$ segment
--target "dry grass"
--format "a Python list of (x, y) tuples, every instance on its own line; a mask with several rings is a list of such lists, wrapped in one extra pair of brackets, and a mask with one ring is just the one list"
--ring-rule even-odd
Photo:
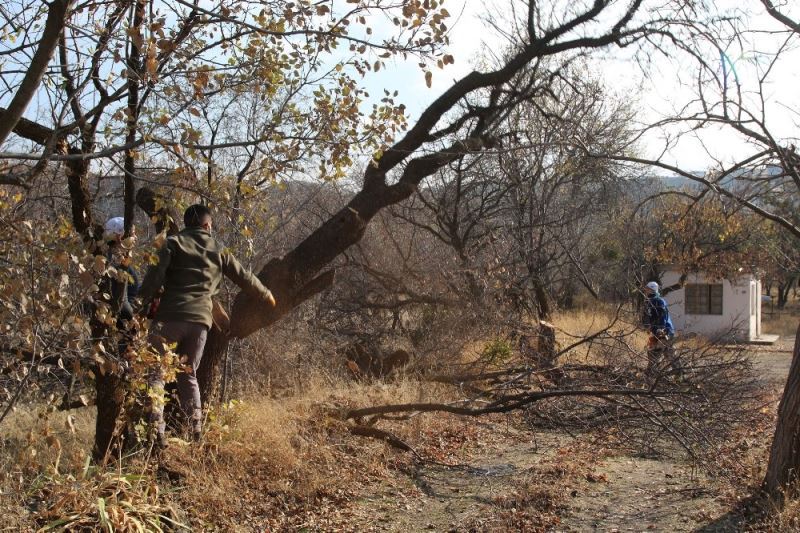
[[(128, 530), (188, 527), (193, 530), (231, 530), (296, 529), (311, 521), (322, 528), (327, 516), (333, 521), (341, 507), (352, 501), (365, 483), (386, 477), (393, 462), (408, 460), (407, 454), (398, 454), (383, 443), (352, 436), (340, 415), (344, 409), (372, 404), (431, 400), (438, 390), (403, 377), (391, 383), (366, 384), (344, 381), (312, 373), (303, 385), (281, 398), (254, 397), (244, 401), (235, 401), (210, 412), (204, 441), (197, 446), (174, 438), (158, 464), (143, 452), (127, 457), (110, 469), (90, 468), (87, 453), (91, 446), (93, 414), (88, 408), (71, 422), (75, 429), (70, 431), (66, 414), (31, 409), (21, 410), (4, 423), (4, 441), (0, 458), (3, 475), (1, 509), (5, 524), (21, 530), (43, 527)], [(393, 428), (407, 440), (435, 433), (433, 418), (420, 418)]]
[[(606, 328), (610, 328), (610, 332), (623, 335), (625, 343), (629, 346), (632, 352), (644, 354), (646, 348), (648, 335), (639, 325), (637, 320), (630, 311), (620, 311), (614, 306), (600, 304), (594, 308), (563, 313), (559, 313), (553, 320), (556, 327), (556, 339), (561, 349), (575, 343), (584, 338), (595, 334)], [(577, 347), (562, 357), (561, 362), (578, 363), (601, 363), (592, 349), (592, 345), (588, 343)]]
[(153, 473), (153, 465), (139, 457), (127, 458), (112, 467), (93, 466), (89, 459), (94, 427), (93, 410), (89, 409), (69, 413), (57, 412), (45, 404), (20, 408), (4, 422), (4, 438), (0, 452), (3, 500), (0, 506), (6, 526), (21, 530), (49, 531), (54, 530), (158, 531), (177, 526), (169, 500), (162, 497)]
[[(255, 530), (335, 530), (366, 484), (381, 482), (408, 463), (411, 455), (398, 453), (381, 442), (351, 436), (340, 414), (351, 407), (381, 404), (448, 400), (451, 390), (402, 376), (390, 382), (362, 383), (310, 367), (272, 390), (272, 396), (254, 394), (210, 412), (205, 439), (199, 446), (173, 440), (158, 466), (143, 454), (127, 458), (113, 470), (86, 468), (93, 430), (93, 409), (87, 409), (69, 414), (51, 412), (42, 407), (21, 409), (2, 423), (3, 439), (0, 445), (0, 512), (5, 526), (20, 530), (35, 529), (67, 517), (72, 527), (102, 528), (105, 523), (124, 531), (143, 523), (149, 530), (181, 523), (194, 530), (244, 531)], [(449, 461), (458, 454), (469, 431), (461, 421), (449, 416), (419, 416), (402, 423), (382, 423), (382, 428), (392, 431), (431, 458)], [(511, 505), (499, 501), (495, 525), (502, 527), (517, 523), (511, 509), (527, 507), (531, 516), (556, 518), (559, 508), (549, 493), (526, 482), (510, 498)], [(614, 307), (560, 314), (554, 319), (561, 348), (608, 326), (616, 316)], [(613, 327), (629, 333), (626, 342), (636, 351), (643, 352), (647, 336), (630, 317)], [(462, 353), (461, 363), (472, 361), (487, 348), (487, 342), (472, 345)], [(572, 361), (590, 362), (586, 345), (566, 356)], [(779, 519), (792, 525), (790, 513)]]
[[(765, 333), (776, 334), (781, 335), (782, 338), (794, 338), (800, 323), (800, 299), (796, 298), (790, 294), (789, 300), (784, 309), (780, 310), (776, 308), (773, 309), (767, 305), (762, 306), (762, 328)], [(769, 312), (771, 308), (773, 312)]]
[(774, 508), (765, 520), (763, 526), (769, 531), (776, 533), (792, 533), (800, 530), (800, 497), (793, 499), (788, 499), (784, 504), (782, 508)]
[[(197, 446), (173, 438), (158, 467), (141, 454), (124, 459), (114, 470), (87, 469), (86, 456), (92, 433), (90, 411), (83, 414), (74, 434), (66, 430), (60, 467), (52, 446), (40, 446), (34, 461), (22, 462), (23, 470), (11, 468), (16, 458), (9, 452), (25, 453), (24, 424), (31, 421), (33, 413), (20, 413), (14, 424), (19, 438), (7, 447), (6, 480), (18, 480), (3, 493), (15, 495), (7, 507), (16, 509), (17, 524), (21, 529), (51, 525), (102, 529), (107, 522), (117, 530), (135, 530), (142, 523), (147, 530), (182, 523), (193, 530), (296, 529), (311, 521), (325, 530), (324, 521), (350, 502), (365, 483), (385, 477), (393, 460), (407, 460), (381, 442), (351, 436), (339, 413), (346, 409), (370, 404), (421, 401), (441, 396), (434, 388), (409, 379), (370, 384), (334, 380), (320, 375), (312, 375), (303, 386), (280, 398), (253, 397), (248, 400), (232, 402), (210, 413), (204, 441)], [(433, 433), (434, 418), (421, 418), (394, 428), (408, 441)], [(48, 427), (64, 423), (63, 414), (49, 416)], [(80, 452), (73, 460), (65, 461), (66, 450)], [(37, 502), (35, 510), (30, 508), (31, 496)]]
[[(364, 484), (384, 478), (398, 454), (380, 442), (352, 437), (340, 415), (345, 409), (372, 404), (425, 401), (437, 393), (430, 386), (402, 379), (392, 383), (365, 384), (330, 380), (319, 376), (311, 376), (304, 389), (298, 389), (295, 394), (279, 399), (257, 398), (227, 407), (212, 415), (207, 435), (200, 454), (188, 446), (169, 449), (165, 464), (173, 473), (183, 488), (177, 499), (182, 505), (193, 509), (192, 526), (196, 528), (233, 528), (261, 516), (258, 526), (281, 530), (305, 527), (311, 522), (325, 530), (325, 520), (334, 520), (346, 503), (354, 499)], [(396, 427), (401, 437), (411, 440), (428, 429), (429, 419), (421, 418), (412, 423)]]
[[(0, 442), (0, 513), (4, 518), (5, 524), (21, 530), (31, 529), (36, 525), (45, 525), (51, 521), (48, 511), (52, 506), (47, 503), (50, 496), (58, 493), (56, 500), (66, 500), (77, 493), (77, 488), (97, 473), (88, 467), (88, 460), (94, 427), (93, 411), (89, 409), (67, 413), (55, 411), (47, 405), (38, 404), (18, 407), (3, 423), (3, 438)], [(72, 517), (83, 514), (75, 511), (58, 518)], [(97, 506), (98, 501), (95, 497), (90, 504)], [(59, 501), (52, 501), (52, 505), (59, 506)]]
[(790, 310), (783, 312), (777, 312), (769, 316), (765, 315), (762, 321), (762, 328), (764, 333), (777, 334), (784, 338), (792, 339), (795, 335), (800, 321), (800, 311), (796, 310)]

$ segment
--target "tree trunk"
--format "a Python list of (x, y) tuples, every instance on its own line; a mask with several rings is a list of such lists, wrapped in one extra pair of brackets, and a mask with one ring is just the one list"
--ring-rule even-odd
[(41, 40), (32, 58), (20, 85), (10, 103), (0, 122), (0, 144), (2, 144), (14, 129), (37, 90), (46, 71), (51, 58), (58, 44), (60, 36), (64, 28), (70, 6), (72, 0), (54, 0), (48, 7), (48, 13)]
[(102, 374), (99, 370), (95, 370), (96, 405), (97, 409), (95, 441), (93, 452), (94, 459), (99, 462), (107, 458), (116, 456), (121, 448), (121, 442), (117, 434), (117, 427), (124, 403), (125, 391), (121, 378), (114, 373)]
[[(97, 462), (117, 454), (121, 445), (117, 434), (117, 424), (124, 405), (125, 391), (121, 377), (112, 370), (105, 372), (101, 370), (102, 363), (92, 365), (92, 369), (95, 375), (96, 404), (97, 411), (95, 441), (92, 454)], [(98, 236), (102, 235), (103, 227), (94, 227), (91, 200), (86, 182), (89, 169), (88, 162), (83, 160), (69, 160), (65, 166), (65, 170), (71, 202), (73, 223), (77, 232), (83, 236), (84, 242), (93, 247), (92, 252), (96, 255), (103, 255), (102, 250), (96, 246)], [(90, 321), (93, 339), (105, 343), (108, 336), (108, 328), (99, 322), (92, 306)], [(68, 148), (69, 153), (80, 153), (76, 148)], [(108, 350), (116, 350), (117, 346), (107, 346)]]
[[(128, 93), (126, 131), (126, 144), (131, 144), (135, 142), (138, 129), (139, 108), (140, 104), (139, 97), (139, 90), (142, 78), (142, 60), (139, 45), (142, 40), (142, 28), (145, 12), (145, 0), (137, 0), (134, 10), (133, 25), (132, 29), (135, 33), (135, 38), (130, 39), (130, 48), (127, 61), (127, 77)], [(135, 198), (136, 194), (134, 178), (136, 170), (135, 150), (129, 148), (125, 153), (123, 168), (124, 172), (124, 233), (126, 237), (130, 235), (132, 230), (136, 203)]]
[(796, 276), (791, 276), (783, 282), (778, 284), (778, 308), (784, 309), (787, 303), (788, 303), (789, 295), (793, 288), (795, 288), (797, 284), (800, 277)]
[(539, 318), (542, 320), (549, 321), (552, 317), (552, 310), (550, 300), (546, 290), (544, 286), (538, 277), (535, 277), (532, 282), (534, 290), (535, 300)]
[[(330, 286), (334, 278), (334, 270), (329, 270), (299, 288), (291, 283), (301, 277), (288, 270), (286, 258), (270, 261), (260, 272), (258, 277), (275, 295), (278, 306), (274, 309), (267, 309), (261, 301), (251, 299), (244, 293), (240, 293), (236, 298), (230, 319), (231, 333), (227, 335), (217, 328), (211, 328), (197, 374), (203, 405), (216, 400), (219, 387), (220, 365), (232, 337), (244, 338), (257, 330), (275, 322), (298, 305)], [(254, 327), (250, 321), (253, 316), (260, 317), (264, 322), (260, 325)]]
[(166, 231), (169, 236), (178, 233), (179, 229), (176, 222), (177, 216), (173, 210), (168, 207), (164, 206), (157, 209), (158, 199), (156, 193), (147, 187), (143, 187), (136, 192), (135, 199), (137, 204), (147, 215), (154, 223), (157, 232)]
[(781, 502), (785, 490), (797, 481), (800, 470), (800, 325), (798, 325), (794, 346), (793, 357), (787, 381), (778, 410), (778, 418), (764, 484), (766, 491)]
[(540, 364), (544, 367), (550, 367), (554, 365), (556, 356), (556, 347), (555, 328), (551, 321), (553, 312), (549, 297), (545, 288), (540, 279), (537, 276), (533, 281), (535, 298), (539, 316), (538, 343), (538, 355), (540, 360)]
[[(82, 160), (69, 160), (64, 167), (71, 203), (72, 221), (76, 231), (87, 242), (94, 238), (94, 233), (101, 230), (92, 227), (93, 223), (91, 198), (86, 181), (89, 169), (88, 161)], [(75, 148), (63, 146), (63, 151), (70, 154), (77, 154), (81, 152)]]
[(215, 328), (212, 328), (209, 332), (205, 346), (203, 356), (197, 371), (197, 377), (200, 389), (203, 407), (217, 399), (219, 387), (220, 365), (228, 348), (230, 338)]
[(682, 289), (685, 285), (688, 278), (688, 273), (683, 272), (680, 277), (677, 283), (666, 287), (662, 287), (660, 291), (661, 296), (665, 296), (669, 294), (674, 291)]
[(778, 289), (778, 300), (777, 305), (779, 309), (784, 309), (787, 303), (790, 290), (792, 286), (791, 282), (779, 284)]
[[(92, 367), (95, 378), (96, 401), (97, 411), (95, 441), (93, 449), (93, 456), (96, 461), (101, 461), (118, 453), (122, 445), (117, 430), (125, 399), (124, 379), (112, 368), (101, 370), (102, 363), (95, 363)], [(91, 197), (88, 190), (87, 181), (89, 166), (88, 160), (69, 160), (65, 166), (65, 171), (71, 203), (73, 225), (95, 255), (103, 255), (103, 251), (97, 244), (103, 233), (103, 227), (96, 225), (93, 219)], [(118, 350), (116, 342), (109, 344), (108, 326), (99, 322), (92, 306), (90, 320), (93, 339), (106, 343), (106, 350)], [(90, 140), (85, 139), (81, 149), (63, 146), (61, 150), (72, 154), (87, 153), (93, 148)]]
[(541, 368), (550, 368), (554, 366), (556, 362), (557, 344), (554, 325), (544, 320), (539, 320), (539, 328), (537, 333), (538, 337), (538, 361)]
[[(277, 303), (276, 308), (268, 308), (262, 301), (253, 299), (246, 292), (240, 292), (235, 299), (230, 318), (231, 328), (229, 337), (245, 338), (256, 331), (274, 323), (297, 306), (330, 286), (333, 282), (335, 270), (330, 270), (318, 275), (320, 271), (340, 254), (361, 239), (368, 223), (381, 209), (400, 202), (413, 194), (419, 182), (453, 159), (459, 152), (449, 149), (411, 161), (406, 167), (402, 178), (397, 184), (389, 186), (374, 178), (366, 180), (364, 187), (352, 197), (350, 201), (283, 258), (270, 260), (259, 273), (258, 278), (274, 293)], [(228, 337), (211, 330), (197, 375), (204, 404), (213, 401), (216, 392), (219, 373), (219, 364), (228, 345)], [(458, 146), (461, 151), (476, 149), (472, 143), (463, 143)]]

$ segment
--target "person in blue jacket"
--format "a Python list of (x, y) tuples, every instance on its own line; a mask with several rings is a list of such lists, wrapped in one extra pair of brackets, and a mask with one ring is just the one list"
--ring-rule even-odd
[(673, 370), (677, 370), (677, 363), (672, 345), (675, 333), (674, 325), (671, 320), (667, 303), (659, 294), (660, 288), (657, 282), (651, 281), (642, 288), (645, 296), (644, 311), (642, 320), (643, 324), (648, 330), (650, 334), (647, 349), (648, 362), (646, 374), (652, 376), (660, 365), (661, 361), (666, 357)]
[(666, 302), (659, 294), (660, 288), (658, 283), (651, 281), (645, 285), (643, 291), (645, 295), (645, 299), (643, 323), (654, 337), (661, 339), (666, 338), (670, 339), (674, 337), (675, 331)]

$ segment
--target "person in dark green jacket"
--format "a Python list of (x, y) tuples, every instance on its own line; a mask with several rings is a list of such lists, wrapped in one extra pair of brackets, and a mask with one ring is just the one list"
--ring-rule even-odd
[[(271, 292), (250, 272), (244, 269), (232, 254), (211, 236), (213, 221), (211, 211), (204, 205), (197, 204), (189, 207), (184, 214), (185, 230), (168, 238), (158, 253), (158, 262), (149, 269), (138, 292), (144, 309), (163, 287), (149, 337), (150, 344), (163, 355), (169, 345), (176, 344), (175, 353), (179, 355), (185, 369), (177, 374), (178, 394), (182, 410), (191, 422), (192, 433), (195, 440), (201, 436), (202, 416), (200, 393), (196, 376), (209, 330), (212, 325), (212, 298), (219, 291), (223, 274), (241, 288), (264, 301), (266, 305), (275, 307), (275, 300)], [(151, 411), (151, 421), (155, 423), (159, 443), (163, 445), (165, 428), (162, 402), (154, 402)], [(154, 370), (150, 383), (150, 387), (163, 395), (164, 381), (161, 368)]]

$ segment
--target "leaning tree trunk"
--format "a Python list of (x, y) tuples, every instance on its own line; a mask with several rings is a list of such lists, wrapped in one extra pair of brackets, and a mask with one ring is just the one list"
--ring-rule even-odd
[(476, 149), (483, 144), (477, 142), (464, 142), (457, 145), (458, 150), (451, 148), (416, 159), (408, 163), (399, 182), (394, 185), (386, 185), (382, 176), (370, 176), (370, 172), (378, 172), (371, 166), (365, 178), (365, 186), (341, 209), (285, 256), (268, 262), (257, 276), (274, 293), (277, 303), (276, 308), (267, 308), (263, 302), (252, 298), (243, 291), (236, 296), (230, 317), (230, 332), (226, 334), (211, 330), (197, 375), (204, 404), (214, 400), (219, 376), (219, 366), (231, 338), (243, 338), (274, 323), (302, 303), (332, 285), (335, 271), (331, 269), (319, 274), (322, 269), (348, 248), (360, 240), (370, 220), (383, 208), (400, 202), (413, 194), (421, 180), (452, 160), (460, 153)]
[[(274, 294), (278, 305), (272, 309), (266, 308), (263, 302), (250, 298), (243, 292), (236, 297), (230, 317), (230, 330), (227, 334), (215, 328), (211, 329), (197, 373), (203, 404), (214, 401), (218, 388), (220, 363), (232, 338), (244, 338), (256, 331), (272, 324), (300, 304), (331, 285), (334, 277), (334, 269), (315, 277), (319, 270), (343, 250), (359, 240), (366, 226), (366, 221), (348, 211), (346, 215), (340, 213), (321, 227), (285, 257), (268, 262), (259, 272), (258, 277)], [(315, 246), (318, 253), (310, 252)], [(328, 255), (336, 250), (332, 258)], [(326, 248), (332, 251), (326, 253)]]
[(792, 362), (782, 398), (778, 410), (778, 418), (764, 484), (765, 488), (770, 495), (781, 501), (786, 491), (797, 481), (800, 470), (800, 325), (798, 325), (794, 346)]
[[(333, 283), (333, 271), (318, 275), (321, 270), (349, 247), (360, 240), (369, 221), (382, 209), (406, 199), (414, 193), (422, 180), (466, 153), (478, 152), (496, 145), (498, 141), (490, 132), (505, 113), (526, 99), (533, 97), (537, 89), (509, 95), (503, 88), (537, 59), (572, 49), (604, 46), (620, 42), (620, 29), (626, 27), (630, 18), (638, 9), (637, 3), (612, 31), (594, 39), (557, 42), (561, 32), (550, 32), (544, 39), (534, 39), (496, 70), (485, 72), (472, 72), (456, 82), (425, 109), (414, 126), (397, 142), (365, 169), (362, 189), (338, 212), (283, 258), (270, 261), (259, 274), (259, 278), (274, 292), (278, 305), (270, 310), (241, 292), (236, 298), (230, 318), (231, 330), (227, 338), (218, 333), (211, 335), (197, 375), (205, 401), (210, 400), (216, 387), (219, 366), (231, 337), (243, 338), (273, 323), (301, 303)], [(437, 130), (443, 117), (452, 111), (468, 96), (479, 91), (491, 91), (491, 104), (474, 114), (472, 110), (453, 120), (450, 126)], [(428, 143), (440, 141), (461, 130), (465, 136), (436, 151), (419, 152)], [(596, 3), (592, 9), (575, 19), (572, 24), (579, 25), (592, 18), (605, 8), (603, 3)], [(387, 178), (391, 172), (391, 184)]]

